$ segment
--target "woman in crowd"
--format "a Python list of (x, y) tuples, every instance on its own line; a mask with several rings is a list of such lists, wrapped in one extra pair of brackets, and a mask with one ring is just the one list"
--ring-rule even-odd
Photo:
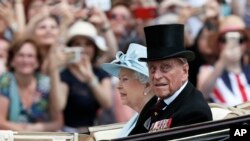
[(212, 50), (208, 43), (208, 38), (212, 33), (216, 32), (216, 27), (213, 25), (209, 23), (205, 23), (203, 27), (199, 32), (194, 42), (194, 46), (193, 44), (192, 47), (186, 49), (193, 51), (194, 53), (195, 51), (196, 59), (188, 64), (190, 65), (189, 72), (189, 79), (195, 87), (196, 85), (197, 87), (197, 77), (199, 70), (200, 66), (204, 65), (213, 64), (216, 60), (216, 56)]
[(61, 43), (59, 43), (60, 35), (60, 28), (59, 30), (60, 23), (57, 17), (47, 12), (48, 13), (40, 13), (38, 14), (29, 21), (27, 29), (28, 35), (34, 37), (34, 38), (38, 43), (39, 44), (42, 56), (43, 62), (41, 65), (41, 72), (49, 76), (53, 82), (51, 87), (56, 88), (54, 93), (57, 93), (57, 97), (58, 103), (61, 109), (64, 109), (66, 101), (66, 94), (67, 88), (62, 82), (61, 84), (60, 76), (60, 72), (63, 67), (65, 67), (68, 59), (67, 54), (64, 53), (62, 49), (66, 46)]
[(9, 52), (7, 63), (10, 71), (4, 74), (0, 77), (0, 104), (1, 102), (0, 111), (1, 111), (0, 118), (0, 129), (19, 131), (57, 131), (62, 127), (63, 123), (63, 119), (62, 114), (57, 105), (58, 105), (53, 92), (54, 87), (50, 87), (50, 81), (49, 77), (41, 74), (40, 70), (42, 62), (41, 53), (37, 44), (34, 40), (29, 38), (23, 39), (18, 39), (12, 46)]
[(213, 102), (220, 103), (225, 105), (232, 106), (246, 102), (250, 100), (250, 66), (243, 63), (243, 55), (246, 51), (249, 44), (249, 38), (247, 33), (245, 29), (246, 28), (245, 24), (240, 17), (232, 15), (227, 17), (221, 21), (218, 34), (210, 36), (214, 38), (208, 43), (214, 43), (214, 45), (210, 45), (210, 47), (213, 47), (215, 55), (219, 58), (216, 61), (213, 66), (209, 65), (205, 65), (201, 66), (198, 77), (198, 82), (197, 86), (203, 93), (206, 98), (213, 101)]
[(91, 23), (82, 21), (77, 21), (69, 28), (67, 45), (69, 49), (74, 47), (78, 47), (82, 48), (81, 59), (77, 62), (71, 62), (65, 70), (61, 74), (61, 80), (66, 84), (69, 91), (68, 92), (67, 104), (64, 111), (65, 127), (65, 131), (82, 132), (86, 130), (88, 126), (93, 126), (96, 118), (98, 110), (102, 108), (107, 108), (111, 107), (112, 100), (111, 96), (112, 92), (111, 77), (102, 69), (95, 65), (96, 61), (102, 52), (104, 52), (106, 48), (105, 44), (98, 43), (97, 30)]
[(152, 98), (153, 94), (150, 89), (149, 81), (148, 70), (147, 66), (145, 62), (140, 62), (139, 63), (138, 58), (142, 57), (146, 57), (146, 47), (142, 46), (138, 44), (130, 44), (126, 54), (123, 53), (119, 51), (116, 55), (116, 59), (110, 63), (106, 63), (102, 65), (103, 69), (108, 72), (112, 75), (119, 78), (118, 88), (120, 92), (121, 98), (124, 105), (127, 105), (137, 112), (128, 122), (124, 127), (121, 132), (120, 131), (119, 137), (123, 137), (127, 136), (131, 133), (137, 122), (138, 118), (142, 118), (138, 115), (143, 112), (143, 109), (148, 109), (147, 103), (156, 102), (157, 98), (156, 97)]

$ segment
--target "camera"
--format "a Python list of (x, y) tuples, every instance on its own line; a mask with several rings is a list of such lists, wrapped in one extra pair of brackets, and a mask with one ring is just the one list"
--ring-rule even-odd
[(68, 57), (69, 63), (76, 63), (80, 61), (81, 59), (81, 55), (83, 52), (83, 47), (67, 47), (62, 50), (67, 54), (69, 58)]
[(242, 36), (240, 32), (232, 31), (230, 32), (225, 33), (225, 35), (219, 39), (221, 43), (228, 44), (229, 46), (229, 44), (234, 46), (238, 46), (247, 40), (247, 38), (243, 36)]

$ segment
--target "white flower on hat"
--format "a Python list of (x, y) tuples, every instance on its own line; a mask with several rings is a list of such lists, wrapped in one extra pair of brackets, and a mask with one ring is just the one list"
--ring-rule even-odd
[(140, 62), (138, 59), (141, 57), (147, 57), (147, 54), (146, 47), (143, 46), (138, 44), (132, 43), (129, 46), (129, 47), (126, 54), (122, 53), (124, 52), (118, 51), (116, 54), (116, 58), (110, 63), (105, 63), (101, 65), (102, 68), (109, 73), (114, 76), (118, 77), (119, 73), (121, 68), (126, 68), (142, 74), (148, 77), (149, 75), (147, 64), (144, 62)]

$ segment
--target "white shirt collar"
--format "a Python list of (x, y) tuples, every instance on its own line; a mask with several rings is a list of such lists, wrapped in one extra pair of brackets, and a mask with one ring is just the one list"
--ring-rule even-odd
[(187, 85), (188, 81), (187, 81), (179, 88), (180, 89), (176, 91), (173, 95), (168, 98), (164, 99), (164, 102), (168, 105), (178, 96), (185, 87)]

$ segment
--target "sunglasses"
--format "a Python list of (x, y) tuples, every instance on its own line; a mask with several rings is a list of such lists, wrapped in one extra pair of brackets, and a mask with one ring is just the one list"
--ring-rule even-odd
[(219, 40), (219, 43), (223, 44), (227, 43), (231, 40), (235, 40), (240, 44), (242, 44), (246, 42), (247, 40), (248, 42), (248, 38), (240, 33), (241, 32), (228, 32), (226, 33), (220, 37), (219, 36), (218, 42)]

